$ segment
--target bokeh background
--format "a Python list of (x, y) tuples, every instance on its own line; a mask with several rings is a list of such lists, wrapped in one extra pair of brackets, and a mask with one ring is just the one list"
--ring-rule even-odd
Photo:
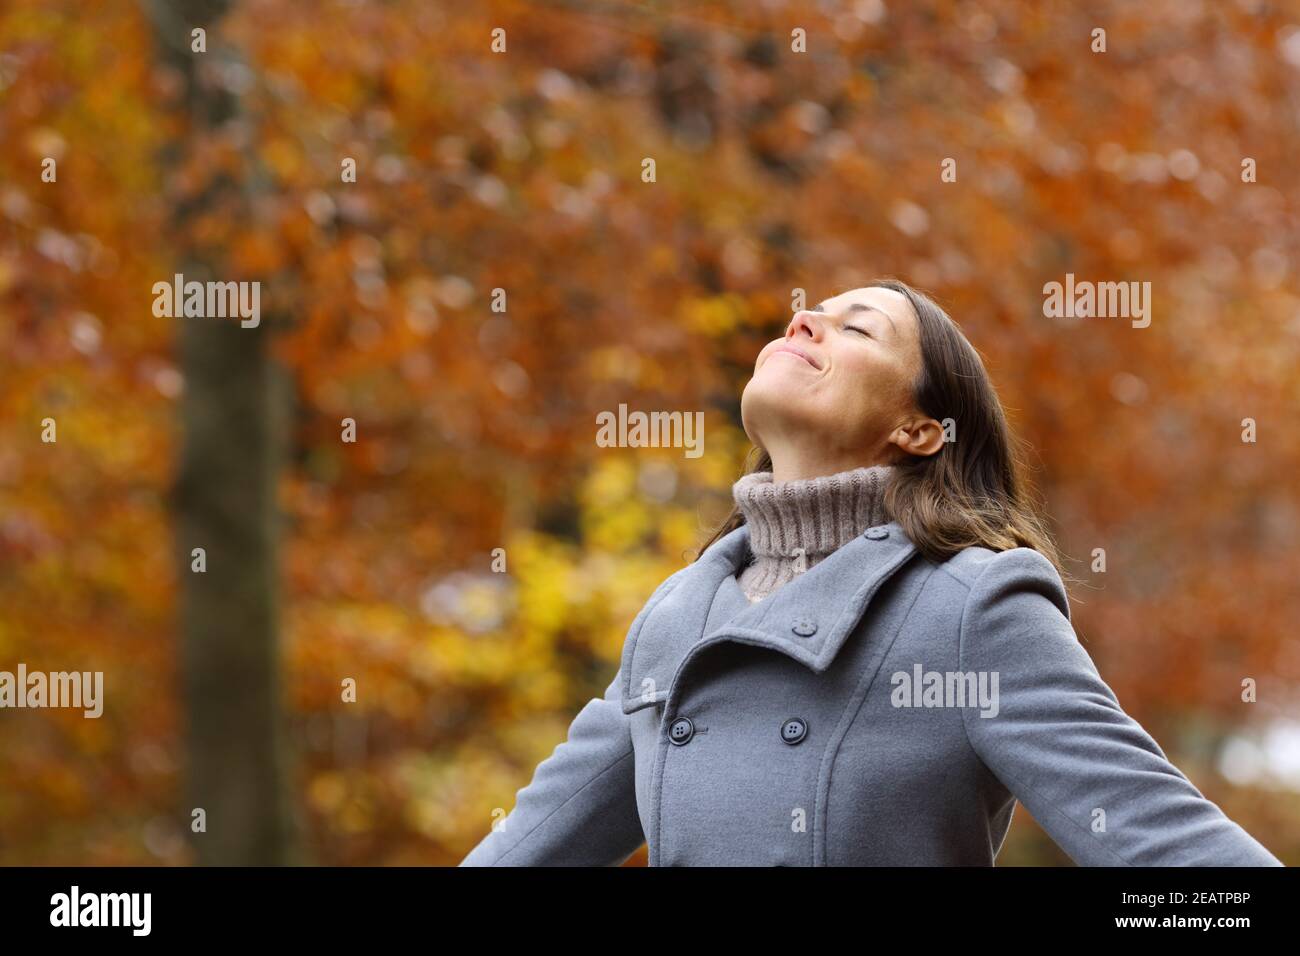
[[(737, 402), (759, 347), (782, 332), (797, 288), (812, 302), (889, 274), (934, 293), (985, 356), (1017, 432), (1032, 445), (1034, 477), (1075, 574), (1075, 628), (1120, 701), (1202, 791), (1289, 865), (1300, 863), (1300, 375), (1300, 244), (1300, 7), (1266, 0), (1167, 0), (1082, 4), (1034, 0), (663, 3), (575, 0), (462, 4), (371, 0), (7, 0), (0, 24), (0, 669), (104, 671), (106, 712), (0, 710), (0, 864), (456, 864), (613, 675), (631, 618), (725, 513), (747, 449)], [(262, 282), (262, 325), (154, 316), (152, 284), (184, 277)], [(1042, 286), (1070, 272), (1083, 280), (1152, 282), (1153, 321), (1044, 318)], [(705, 451), (597, 447), (595, 416), (619, 407), (705, 412)], [(1070, 863), (1021, 807), (998, 865)], [(191, 833), (192, 808), (207, 810), (207, 832)], [(1093, 548), (1106, 549), (1107, 573), (1090, 571)], [(206, 548), (207, 572), (189, 570), (195, 546)], [(1242, 679), (1258, 681), (1258, 702), (1242, 702)], [(57, 421), (57, 443), (41, 441), (44, 418)]]

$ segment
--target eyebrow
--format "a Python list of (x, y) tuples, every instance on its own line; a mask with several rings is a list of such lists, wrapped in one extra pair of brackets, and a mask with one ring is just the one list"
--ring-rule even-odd
[[(847, 313), (851, 314), (862, 311), (874, 311), (879, 313), (884, 316), (889, 323), (895, 335), (898, 336), (898, 330), (892, 319), (888, 314), (876, 307), (862, 303), (852, 303), (847, 308)], [(825, 301), (816, 306), (810, 311), (824, 312)]]

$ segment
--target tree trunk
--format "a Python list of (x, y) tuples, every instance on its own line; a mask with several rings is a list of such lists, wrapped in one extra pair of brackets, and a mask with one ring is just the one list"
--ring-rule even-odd
[[(277, 489), (284, 420), (279, 374), (270, 356), (270, 321), (246, 329), (235, 319), (184, 316), (176, 302), (180, 359), (185, 382), (181, 408), (183, 439), (175, 495), (177, 545), (181, 586), (181, 659), (188, 753), (184, 816), (198, 863), (206, 865), (273, 865), (297, 862), (287, 779), (288, 747), (283, 725), (278, 638)], [(191, 140), (175, 144), (164, 164), (177, 164), (202, 134), (240, 118), (238, 100), (222, 84), (211, 82), (213, 57), (228, 55), (215, 49), (218, 22), (230, 7), (226, 0), (148, 0), (145, 5), (163, 61), (180, 74)], [(192, 241), (194, 221), (215, 211), (234, 218), (248, 214), (253, 186), (225, 179), (205, 184), (202, 191), (173, 204), (174, 244), (185, 281), (249, 281), (250, 277), (223, 274), (224, 250)], [(207, 30), (207, 53), (191, 52), (191, 29)], [(204, 549), (205, 571), (193, 570), (195, 548)], [(203, 809), (206, 829), (194, 833), (194, 810)], [(250, 162), (248, 183), (257, 182)]]

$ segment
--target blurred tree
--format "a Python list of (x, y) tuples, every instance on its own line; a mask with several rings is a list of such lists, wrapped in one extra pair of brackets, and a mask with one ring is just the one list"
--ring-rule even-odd
[[(180, 319), (179, 347), (185, 386), (180, 408), (184, 432), (175, 491), (176, 529), (180, 564), (184, 694), (188, 724), (187, 805), (206, 812), (206, 831), (190, 835), (200, 863), (214, 865), (270, 865), (294, 862), (278, 643), (277, 482), (284, 443), (282, 393), (267, 342), (273, 323), (265, 319), (247, 329), (237, 320), (209, 316)], [(204, 228), (214, 216), (233, 229), (248, 218), (250, 197), (238, 154), (228, 166), (212, 162), (242, 121), (238, 97), (224, 78), (240, 66), (214, 35), (231, 4), (223, 0), (148, 0), (147, 6), (162, 59), (180, 75), (189, 134), (174, 141), (165, 160), (174, 171), (170, 235), (174, 238), (177, 266), (187, 282), (246, 280), (232, 272), (227, 235)], [(194, 29), (204, 29), (206, 52), (194, 50)], [(203, 548), (205, 569), (195, 571), (193, 550)], [(184, 171), (200, 171), (187, 181)]]

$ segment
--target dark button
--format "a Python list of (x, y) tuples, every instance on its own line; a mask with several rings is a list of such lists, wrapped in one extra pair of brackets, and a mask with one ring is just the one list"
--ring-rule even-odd
[(692, 721), (688, 718), (684, 717), (680, 717), (674, 721), (670, 727), (669, 734), (670, 742), (676, 745), (683, 745), (691, 739), (694, 733), (694, 729)]
[(865, 535), (867, 538), (875, 540), (883, 539), (888, 537), (889, 531), (883, 527), (871, 527), (866, 530)]
[(810, 619), (802, 618), (795, 620), (792, 624), (792, 631), (797, 635), (803, 637), (809, 637), (816, 633), (817, 629), (817, 624)]
[(797, 744), (803, 740), (807, 733), (807, 725), (805, 721), (796, 717), (786, 720), (781, 729), (781, 736), (783, 741), (792, 745)]

